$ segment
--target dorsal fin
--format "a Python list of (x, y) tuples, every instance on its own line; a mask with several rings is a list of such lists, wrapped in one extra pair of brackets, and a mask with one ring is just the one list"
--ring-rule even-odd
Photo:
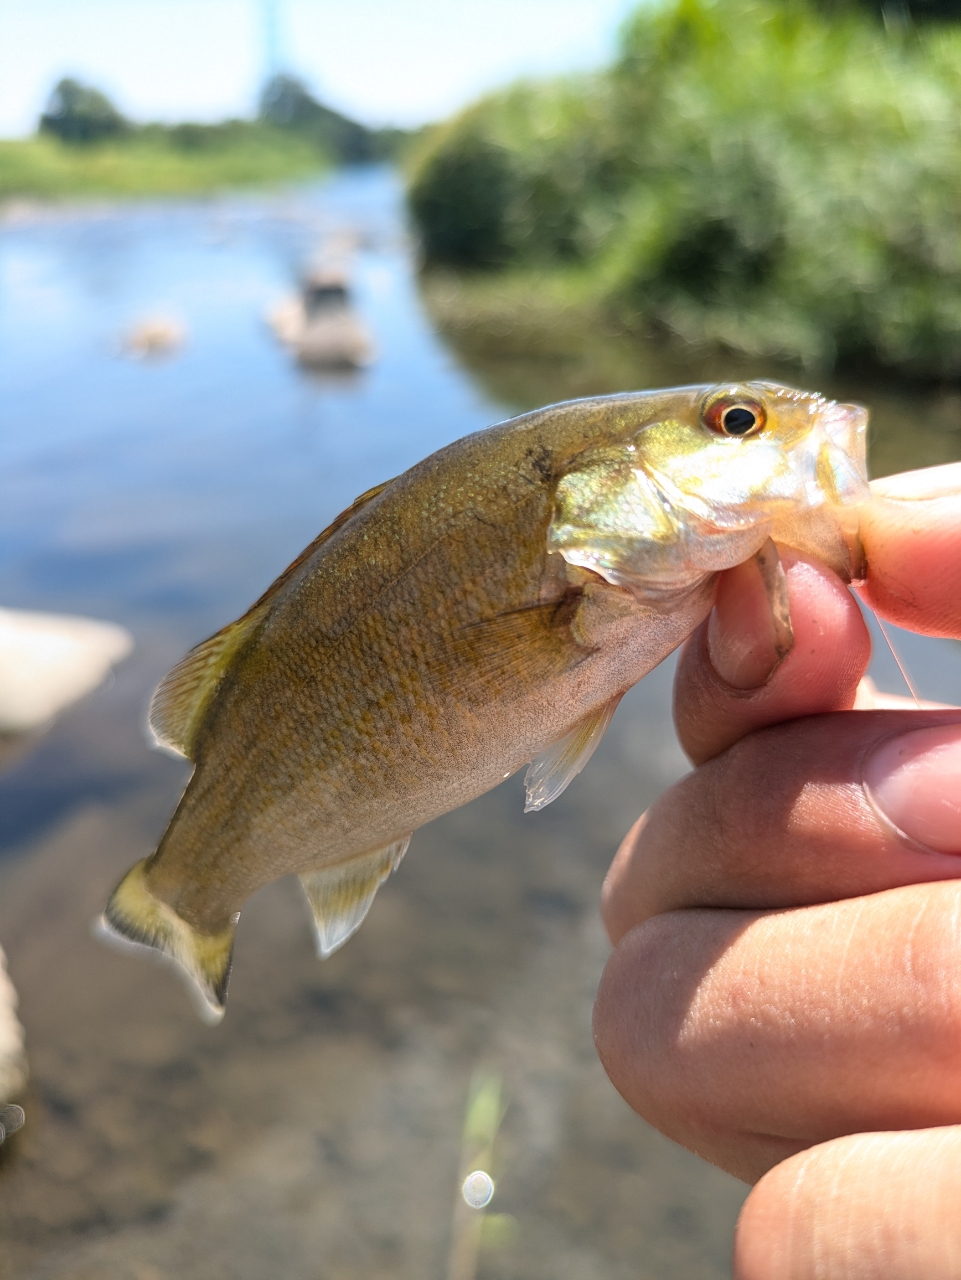
[(271, 602), (316, 550), (392, 482), (387, 481), (365, 492), (332, 522), (286, 569), (244, 615), (192, 649), (162, 680), (151, 701), (149, 712), (149, 726), (157, 745), (191, 759), (199, 727), (212, 698), (232, 661), (266, 616)]
[(262, 604), (191, 650), (163, 679), (154, 694), (150, 704), (148, 720), (150, 730), (158, 746), (192, 760), (197, 731), (212, 697), (235, 655), (269, 610)]

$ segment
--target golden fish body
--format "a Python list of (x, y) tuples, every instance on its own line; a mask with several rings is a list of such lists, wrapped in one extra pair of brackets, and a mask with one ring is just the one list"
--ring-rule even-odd
[(538, 808), (556, 796), (588, 759), (622, 694), (688, 636), (711, 608), (715, 573), (752, 557), (770, 537), (816, 555), (848, 578), (857, 575), (856, 505), (866, 498), (863, 410), (765, 382), (739, 387), (692, 387), (571, 402), (536, 411), (459, 440), (362, 498), (313, 543), (243, 618), (192, 651), (159, 687), (150, 716), (157, 740), (194, 760), (195, 771), (157, 852), (127, 874), (112, 897), (104, 918), (109, 931), (165, 951), (188, 970), (215, 1016), (223, 1010), (235, 922), (244, 901), (258, 887), (286, 873), (300, 873), (313, 909), (321, 954), (328, 954), (353, 933), (416, 828), (492, 788), (529, 761), (528, 808)]

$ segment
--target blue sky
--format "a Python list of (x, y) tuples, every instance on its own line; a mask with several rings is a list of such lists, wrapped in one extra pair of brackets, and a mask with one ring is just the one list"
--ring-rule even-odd
[(0, 137), (31, 132), (53, 82), (68, 73), (101, 86), (132, 119), (207, 120), (250, 112), (268, 62), (269, 6), (277, 9), (277, 42), (282, 63), (305, 78), (325, 101), (367, 122), (411, 125), (441, 118), (480, 93), (524, 75), (537, 75), (599, 66), (613, 53), (618, 26), (637, 0), (0, 0)]

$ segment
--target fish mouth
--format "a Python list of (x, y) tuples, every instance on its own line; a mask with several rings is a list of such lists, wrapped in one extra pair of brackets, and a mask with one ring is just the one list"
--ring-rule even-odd
[(848, 582), (862, 580), (866, 572), (866, 563), (859, 533), (859, 508), (870, 499), (866, 461), (867, 410), (860, 405), (835, 402), (821, 402), (805, 466), (807, 498), (795, 511), (775, 520), (770, 534), (776, 543), (817, 559)]
[(854, 404), (831, 402), (822, 411), (820, 418), (820, 438), (816, 461), (816, 483), (826, 500), (837, 506), (856, 506), (867, 501), (870, 496), (867, 473), (866, 444), (868, 413), (864, 407)]

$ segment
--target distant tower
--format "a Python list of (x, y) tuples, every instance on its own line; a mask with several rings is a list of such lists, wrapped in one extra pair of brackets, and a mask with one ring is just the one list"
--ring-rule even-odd
[(264, 47), (264, 80), (269, 81), (281, 72), (280, 0), (261, 0)]

